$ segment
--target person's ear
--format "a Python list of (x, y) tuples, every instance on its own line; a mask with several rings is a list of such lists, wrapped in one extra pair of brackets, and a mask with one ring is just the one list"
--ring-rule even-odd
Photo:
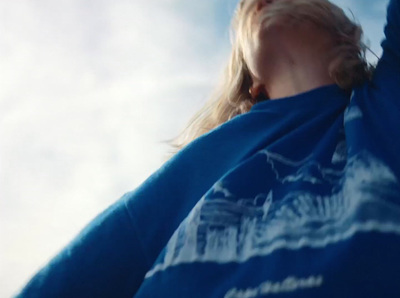
[(249, 91), (249, 95), (250, 93), (251, 98), (255, 100), (255, 99), (259, 98), (260, 95), (262, 95), (264, 88), (261, 84), (256, 84), (258, 85), (253, 84), (250, 88)]

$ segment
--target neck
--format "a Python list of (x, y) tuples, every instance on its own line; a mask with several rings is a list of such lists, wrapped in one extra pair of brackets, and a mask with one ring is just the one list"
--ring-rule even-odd
[(283, 56), (277, 57), (274, 61), (274, 67), (272, 69), (272, 75), (264, 81), (265, 90), (270, 99), (274, 99), (297, 95), (326, 85), (334, 84), (333, 79), (329, 76), (327, 64), (323, 60), (317, 56), (313, 56), (297, 55), (297, 57), (287, 57)]
[(335, 84), (334, 80), (330, 77), (328, 68), (331, 60), (330, 51), (333, 47), (332, 40), (325, 32), (320, 32), (312, 27), (304, 26), (304, 31), (301, 29), (295, 32), (292, 30), (286, 30), (289, 32), (279, 32), (273, 39), (277, 46), (273, 48), (269, 54), (269, 58), (265, 61), (265, 66), (263, 67), (266, 71), (263, 75), (260, 84), (264, 86), (264, 90), (270, 99), (274, 99), (297, 95), (326, 85)]

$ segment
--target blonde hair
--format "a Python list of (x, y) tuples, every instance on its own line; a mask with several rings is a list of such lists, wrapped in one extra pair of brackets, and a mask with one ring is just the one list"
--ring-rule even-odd
[[(171, 154), (175, 153), (195, 139), (226, 122), (239, 115), (248, 112), (257, 101), (250, 96), (249, 92), (252, 82), (251, 76), (244, 59), (243, 44), (246, 37), (246, 26), (249, 22), (246, 17), (251, 9), (260, 0), (242, 0), (239, 4), (231, 25), (231, 33), (232, 51), (221, 81), (210, 98), (200, 110), (193, 116), (184, 130), (174, 139), (167, 141), (173, 148)], [(363, 32), (361, 26), (349, 19), (342, 9), (327, 0), (300, 0), (292, 1), (280, 0), (274, 5), (275, 9), (268, 9), (268, 21), (272, 22), (279, 17), (286, 16), (293, 22), (307, 20), (318, 24), (333, 34), (338, 42), (336, 47), (332, 49), (333, 57), (328, 68), (331, 77), (340, 88), (348, 90), (372, 77), (373, 67), (366, 61), (366, 52), (368, 48), (362, 41)]]

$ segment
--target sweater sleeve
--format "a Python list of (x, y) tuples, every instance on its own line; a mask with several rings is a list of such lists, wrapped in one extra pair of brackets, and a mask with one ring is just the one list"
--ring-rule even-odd
[(382, 43), (383, 51), (384, 49), (383, 59), (389, 62), (399, 70), (400, 68), (400, 0), (391, 0), (388, 7), (387, 14), (387, 23), (385, 27), (385, 39)]
[[(141, 285), (145, 275), (177, 227), (201, 197), (223, 173), (245, 155), (249, 147), (237, 147), (235, 138), (221, 139), (222, 128), (206, 137), (198, 138), (167, 162), (136, 189), (128, 193), (98, 216), (63, 250), (32, 278), (17, 296), (18, 298), (77, 297), (133, 297)], [(250, 142), (253, 138), (249, 132), (246, 136)], [(235, 121), (226, 128), (234, 126)], [(257, 128), (252, 130), (257, 134)]]
[(132, 297), (140, 285), (149, 266), (145, 257), (130, 216), (126, 207), (126, 195), (99, 215), (65, 248), (52, 260), (33, 277), (17, 296), (18, 297)]
[[(144, 277), (176, 229), (206, 192), (226, 173), (256, 151), (264, 147), (265, 142), (271, 142), (275, 139), (265, 127), (265, 113), (239, 116), (190, 143), (155, 172), (143, 183), (133, 191), (128, 193), (97, 217), (63, 250), (53, 260), (34, 276), (17, 297), (69, 297), (132, 297), (142, 284)], [(237, 145), (239, 135), (242, 146)]]
[(395, 99), (400, 108), (399, 94), (400, 96), (400, 17), (400, 0), (390, 0), (387, 11), (387, 22), (384, 30), (385, 38), (382, 43), (383, 53), (375, 72), (373, 82), (377, 88), (386, 93), (386, 97), (390, 97)]

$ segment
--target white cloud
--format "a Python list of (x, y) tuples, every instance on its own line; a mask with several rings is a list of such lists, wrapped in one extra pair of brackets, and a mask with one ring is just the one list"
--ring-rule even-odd
[(219, 50), (205, 60), (204, 52), (209, 53), (207, 44), (218, 39), (207, 25), (193, 23), (180, 9), (177, 1), (95, 1), (33, 1), (1, 2), (0, 73), (1, 88), (0, 95), (1, 182), (0, 221), (2, 243), (7, 243), (0, 254), (0, 278), (3, 282), (0, 291), (1, 297), (11, 295), (42, 265), (71, 239), (90, 219), (125, 192), (136, 187), (162, 164), (167, 148), (158, 142), (174, 136), (206, 97), (219, 70)]

